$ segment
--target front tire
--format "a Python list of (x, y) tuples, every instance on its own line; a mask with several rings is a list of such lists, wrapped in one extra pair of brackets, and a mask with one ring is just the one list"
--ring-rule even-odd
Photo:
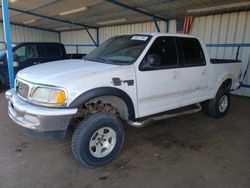
[(88, 167), (96, 167), (104, 165), (110, 162), (116, 158), (120, 152), (123, 145), (124, 139), (124, 128), (120, 120), (104, 112), (99, 112), (90, 115), (80, 122), (75, 131), (73, 135), (71, 145), (73, 154), (76, 159), (81, 163)]
[(208, 101), (207, 106), (207, 111), (210, 117), (216, 118), (220, 118), (224, 117), (227, 113), (229, 109), (231, 103), (230, 96), (230, 92), (227, 90), (223, 89), (219, 89), (219, 90), (216, 95), (215, 99), (212, 99)]

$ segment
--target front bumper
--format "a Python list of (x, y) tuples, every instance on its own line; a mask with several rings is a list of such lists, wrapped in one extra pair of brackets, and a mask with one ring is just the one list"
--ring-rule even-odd
[(26, 132), (27, 132), (38, 137), (55, 138), (62, 138), (66, 135), (67, 128), (72, 117), (77, 111), (77, 109), (65, 109), (51, 108), (43, 107), (28, 103), (19, 97), (14, 89), (6, 91), (5, 95), (8, 101), (8, 113), (11, 119), (17, 124), (24, 128)]

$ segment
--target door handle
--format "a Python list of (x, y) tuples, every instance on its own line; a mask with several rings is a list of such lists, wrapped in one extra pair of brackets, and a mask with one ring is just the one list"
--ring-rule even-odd
[(35, 64), (40, 64), (40, 62), (35, 62), (32, 64), (37, 65)]
[(174, 72), (171, 77), (173, 78), (171, 79), (179, 79), (180, 77), (180, 73), (178, 72)]
[(172, 78), (175, 79), (179, 77), (178, 75), (172, 75)]
[(206, 72), (206, 70), (202, 70), (201, 73), (201, 75), (206, 75), (207, 70)]

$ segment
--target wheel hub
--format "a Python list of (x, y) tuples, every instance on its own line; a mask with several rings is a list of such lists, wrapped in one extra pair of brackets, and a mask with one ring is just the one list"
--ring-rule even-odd
[(116, 134), (114, 130), (112, 128), (108, 127), (103, 127), (98, 130), (93, 134), (89, 143), (89, 150), (91, 154), (92, 155), (97, 158), (101, 158), (107, 156), (113, 149), (116, 143)]
[(106, 141), (106, 137), (103, 135), (97, 137), (97, 141), (96, 144), (102, 144)]
[(219, 110), (221, 113), (225, 112), (228, 106), (229, 100), (227, 96), (225, 95), (223, 95), (219, 102)]

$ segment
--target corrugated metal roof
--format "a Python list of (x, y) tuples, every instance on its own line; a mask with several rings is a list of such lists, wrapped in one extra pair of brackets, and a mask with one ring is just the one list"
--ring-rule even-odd
[[(122, 19), (126, 21), (120, 23), (110, 23), (105, 25), (115, 25), (131, 23), (143, 22), (151, 20), (150, 17), (128, 9), (120, 7), (112, 3), (102, 0), (73, 0), (75, 1), (65, 0), (19, 0), (14, 3), (9, 3), (9, 6), (15, 8), (32, 12), (38, 14), (81, 23), (93, 26), (99, 26), (98, 22), (108, 22), (112, 20)], [(150, 0), (120, 0), (115, 2), (122, 3), (149, 13), (158, 16), (168, 19), (183, 16), (188, 14), (187, 10), (193, 9), (209, 7), (228, 4), (230, 3), (245, 2), (247, 1), (245, 0), (188, 0)], [(11, 22), (21, 24), (32, 19), (36, 19), (36, 21), (28, 24), (27, 25), (45, 28), (48, 29), (57, 29), (61, 27), (67, 27), (67, 30), (80, 29), (81, 27), (40, 18), (34, 16), (16, 12), (14, 11), (10, 11), (10, 18)], [(232, 8), (228, 8), (221, 10), (211, 11), (208, 13), (218, 13), (230, 11), (236, 11), (250, 9), (250, 6), (242, 6), (244, 7)], [(63, 16), (58, 13), (78, 8), (83, 6), (87, 7), (87, 10), (80, 12)], [(204, 11), (197, 13), (192, 13), (195, 15), (201, 15), (209, 12)]]

